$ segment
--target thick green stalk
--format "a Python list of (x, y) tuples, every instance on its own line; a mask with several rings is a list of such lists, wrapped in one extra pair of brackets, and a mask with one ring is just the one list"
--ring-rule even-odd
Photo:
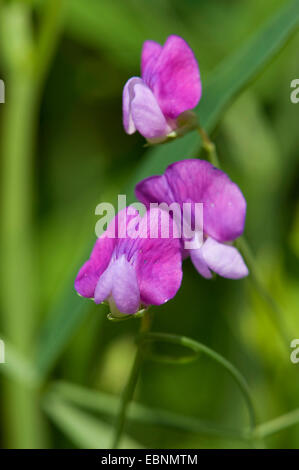
[[(127, 416), (128, 411), (128, 407), (133, 397), (136, 386), (138, 380), (142, 359), (141, 348), (138, 344), (135, 357), (131, 371), (121, 399), (120, 407), (117, 416), (115, 426), (115, 430), (113, 438), (112, 448), (117, 449), (119, 445), (120, 441), (124, 428)], [(151, 321), (150, 314), (147, 310), (141, 320), (141, 326), (140, 333), (145, 333), (149, 331)]]
[[(36, 115), (33, 70), (32, 66), (33, 46), (31, 35), (30, 13), (25, 4), (15, 3), (6, 6), (2, 13), (2, 52), (6, 69), (6, 101), (3, 112), (2, 144), (2, 252), (1, 257), (2, 285), (3, 328), (7, 338), (20, 353), (26, 356), (30, 355), (36, 314), (36, 284), (35, 280), (33, 223), (32, 218), (33, 184), (32, 173), (33, 137)], [(5, 390), (6, 440), (8, 447), (40, 447), (40, 432), (37, 421), (36, 398), (26, 386), (7, 381)]]
[[(1, 53), (5, 70), (6, 102), (3, 106), (2, 131), (2, 179), (1, 183), (2, 199), (2, 246), (1, 259), (3, 328), (5, 335), (19, 354), (33, 358), (33, 342), (35, 334), (37, 310), (37, 279), (35, 268), (33, 214), (34, 186), (33, 158), (39, 99), (41, 89), (57, 38), (60, 0), (49, 0), (36, 46), (32, 36), (31, 12), (30, 5), (23, 2), (13, 2), (1, 6)], [(8, 447), (44, 447), (39, 407), (39, 397), (36, 390), (30, 390), (24, 385), (6, 380), (5, 385), (4, 402), (5, 408), (6, 430), (5, 438)]]

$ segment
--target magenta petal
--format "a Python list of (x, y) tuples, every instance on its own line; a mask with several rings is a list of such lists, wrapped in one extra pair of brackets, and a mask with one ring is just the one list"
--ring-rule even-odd
[(131, 314), (135, 313), (139, 310), (140, 302), (140, 294), (138, 285), (137, 278), (134, 267), (130, 264), (124, 256), (114, 262), (114, 270), (112, 292), (112, 296), (118, 309), (122, 313), (127, 314)]
[[(159, 203), (164, 202), (168, 204), (175, 201), (172, 193), (171, 186), (168, 181), (165, 175), (159, 176), (153, 176), (145, 179), (139, 182), (135, 187), (135, 194), (137, 199), (141, 202), (149, 209), (150, 203)], [(179, 200), (174, 202), (180, 202)]]
[(143, 80), (146, 81), (146, 77), (151, 74), (152, 69), (154, 65), (162, 50), (162, 46), (158, 43), (154, 41), (150, 40), (148, 40), (144, 42), (142, 50), (141, 59), (141, 75)]
[(75, 288), (78, 293), (84, 297), (93, 298), (96, 286), (101, 275), (106, 269), (110, 261), (111, 255), (113, 251), (115, 244), (115, 240), (101, 236), (96, 242), (92, 251), (90, 259), (83, 265), (78, 274), (75, 281)]
[(244, 261), (238, 250), (235, 247), (217, 242), (211, 238), (208, 238), (203, 245), (201, 249), (203, 258), (209, 267), (211, 269), (218, 274), (223, 277), (231, 279), (239, 279), (244, 277), (248, 275), (248, 269), (244, 262)]
[[(151, 227), (155, 230), (155, 224), (158, 223), (158, 228), (159, 238), (144, 238), (139, 240), (138, 247), (136, 265), (136, 271), (139, 283), (141, 302), (147, 305), (159, 305), (164, 303), (175, 296), (181, 284), (182, 276), (182, 271), (181, 246), (179, 238), (160, 238), (161, 220), (161, 211), (157, 209), (151, 211), (152, 217), (152, 222)], [(172, 226), (172, 221), (168, 217), (168, 223), (165, 217), (163, 222)], [(157, 210), (158, 218), (152, 215)], [(148, 216), (148, 212), (142, 221)]]
[(246, 202), (242, 193), (236, 184), (232, 182), (226, 174), (212, 166), (209, 162), (196, 159), (188, 159), (174, 163), (167, 168), (164, 175), (151, 177), (140, 182), (136, 187), (136, 195), (139, 200), (147, 205), (151, 202), (177, 202), (182, 205), (185, 202), (204, 203), (203, 210), (204, 231), (206, 234), (219, 241), (230, 241), (235, 239), (243, 233), (246, 213)]
[(194, 266), (199, 273), (204, 277), (208, 279), (212, 278), (212, 274), (207, 263), (203, 257), (202, 248), (198, 248), (200, 249), (193, 249), (189, 251), (190, 257)]
[(146, 82), (153, 91), (157, 99), (164, 114), (168, 117), (174, 119), (178, 117), (182, 112), (194, 108), (199, 102), (201, 95), (201, 83), (198, 65), (192, 50), (186, 42), (179, 36), (172, 35), (168, 37), (166, 42), (154, 65), (150, 64), (150, 73), (146, 73)]
[(246, 213), (246, 201), (239, 187), (234, 183), (230, 179), (225, 173), (216, 169), (211, 165), (206, 169), (206, 173), (202, 175), (202, 183), (204, 190), (203, 198), (204, 206), (203, 216), (204, 220), (204, 231), (212, 237), (219, 241), (231, 241), (237, 238), (243, 233), (244, 229)]

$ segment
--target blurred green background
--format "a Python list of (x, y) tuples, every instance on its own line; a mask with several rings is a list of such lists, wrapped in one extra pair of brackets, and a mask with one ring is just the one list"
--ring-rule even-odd
[[(95, 240), (96, 205), (102, 201), (115, 202), (117, 195), (126, 193), (131, 203), (135, 183), (142, 177), (161, 172), (172, 161), (199, 154), (199, 142), (193, 134), (157, 150), (147, 149), (140, 135), (127, 136), (122, 128), (121, 92), (126, 79), (139, 74), (141, 46), (144, 40), (151, 39), (163, 43), (169, 34), (182, 35), (193, 48), (199, 63), (203, 85), (203, 99), (197, 110), (202, 124), (210, 131), (217, 146), (222, 167), (241, 188), (248, 202), (246, 235), (255, 255), (255, 262), (266, 287), (282, 310), (278, 317), (249, 279), (234, 281), (218, 278), (213, 282), (201, 278), (188, 260), (184, 262), (184, 279), (177, 297), (165, 305), (154, 309), (153, 330), (192, 337), (220, 353), (235, 365), (248, 381), (259, 425), (292, 411), (256, 444), (242, 439), (237, 430), (248, 427), (248, 416), (242, 395), (226, 371), (202, 355), (193, 363), (171, 365), (145, 360), (126, 426), (122, 447), (174, 448), (236, 448), (240, 447), (299, 448), (299, 410), (299, 398), (299, 366), (290, 361), (290, 340), (299, 337), (299, 197), (298, 118), (299, 106), (290, 102), (290, 81), (299, 77), (298, 1), (260, 0), (88, 0), (4, 1), (0, 3), (0, 76), (6, 85), (6, 103), (0, 104), (1, 144), (1, 301), (0, 338), (5, 340), (6, 364), (0, 364), (1, 446), (34, 448), (105, 447), (111, 445), (112, 427), (135, 352), (134, 338), (139, 328), (139, 320), (114, 323), (107, 320), (107, 310), (77, 296), (73, 288), (73, 279)], [(267, 29), (272, 16), (276, 27)], [(247, 46), (256, 33), (257, 42)]]

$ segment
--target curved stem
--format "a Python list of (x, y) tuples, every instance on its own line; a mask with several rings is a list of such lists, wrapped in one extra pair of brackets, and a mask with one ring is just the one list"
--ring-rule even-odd
[[(139, 375), (142, 359), (141, 350), (140, 345), (138, 345), (135, 357), (131, 371), (126, 385), (121, 398), (120, 408), (116, 418), (115, 429), (112, 446), (113, 449), (117, 449), (123, 432), (126, 420), (129, 405), (134, 394)], [(140, 333), (143, 334), (149, 331), (151, 321), (150, 314), (147, 310), (141, 320), (141, 324)]]
[[(281, 320), (283, 316), (282, 312), (279, 306), (267, 290), (263, 283), (256, 267), (256, 262), (249, 245), (244, 236), (243, 236), (236, 240), (236, 245), (244, 257), (249, 268), (250, 272), (250, 277), (256, 289), (271, 309), (274, 314), (274, 317), (271, 316), (271, 321), (275, 323), (277, 327), (284, 344), (289, 344), (289, 336), (284, 325)], [(201, 137), (203, 147), (207, 153), (208, 158), (211, 164), (220, 169), (220, 164), (216, 147), (204, 129), (198, 124), (197, 130)]]
[(198, 124), (197, 130), (202, 140), (202, 145), (206, 152), (207, 152), (210, 163), (215, 166), (215, 167), (220, 168), (220, 163), (218, 157), (216, 148), (215, 144), (211, 141), (208, 135), (204, 129)]
[(163, 333), (147, 333), (142, 335), (141, 336), (141, 343), (147, 340), (152, 341), (167, 341), (168, 343), (177, 344), (189, 348), (197, 353), (203, 353), (205, 354), (225, 368), (229, 374), (233, 377), (243, 395), (246, 402), (249, 414), (251, 431), (253, 432), (256, 424), (255, 413), (249, 389), (246, 381), (240, 372), (227, 360), (222, 356), (213, 350), (201, 343), (187, 337)]
[(256, 427), (255, 434), (258, 438), (264, 438), (279, 432), (292, 426), (298, 425), (299, 421), (299, 408), (294, 410), (270, 421), (263, 423)]

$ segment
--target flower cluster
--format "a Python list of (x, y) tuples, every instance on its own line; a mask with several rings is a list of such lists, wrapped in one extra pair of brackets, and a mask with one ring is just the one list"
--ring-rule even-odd
[[(160, 209), (154, 209), (152, 215), (147, 211), (143, 218), (135, 208), (129, 207), (120, 212), (111, 223), (107, 230), (96, 242), (89, 259), (80, 270), (75, 281), (75, 288), (80, 295), (91, 298), (98, 304), (104, 301), (108, 301), (112, 315), (117, 316), (121, 314), (133, 314), (150, 305), (159, 305), (165, 303), (175, 295), (180, 286), (182, 278), (182, 264), (179, 239), (174, 235), (168, 238), (162, 238), (162, 225), (170, 223), (169, 217), (162, 214)], [(155, 238), (150, 238), (150, 230), (156, 234)], [(109, 235), (113, 232), (113, 238)]]
[(179, 128), (189, 122), (189, 114), (185, 113), (194, 108), (198, 103), (201, 97), (201, 83), (198, 65), (193, 53), (188, 45), (181, 37), (171, 35), (163, 46), (153, 41), (147, 41), (143, 44), (141, 63), (141, 78), (135, 77), (128, 80), (123, 91), (123, 122), (125, 130), (128, 134), (133, 134), (136, 130), (151, 142), (158, 142), (170, 137), (175, 136)]
[[(163, 304), (176, 295), (182, 281), (182, 260), (189, 256), (198, 272), (207, 279), (211, 278), (213, 272), (225, 278), (238, 279), (247, 276), (248, 270), (241, 255), (232, 243), (243, 233), (246, 213), (246, 201), (238, 186), (223, 172), (206, 161), (195, 159), (186, 159), (170, 165), (162, 175), (149, 177), (136, 185), (135, 192), (137, 199), (146, 206), (146, 213), (142, 216), (131, 206), (120, 212), (96, 242), (89, 259), (80, 270), (75, 281), (75, 288), (80, 295), (91, 298), (97, 303), (108, 302), (112, 316), (132, 315), (151, 305)], [(170, 36), (163, 46), (153, 41), (145, 41), (142, 52), (141, 76), (128, 79), (123, 92), (123, 122), (126, 133), (131, 134), (137, 130), (150, 142), (158, 142), (180, 134), (181, 127), (188, 127), (188, 114), (198, 103), (201, 96), (201, 84), (198, 66), (192, 50), (184, 40), (177, 36)], [(169, 208), (174, 202), (178, 205), (180, 213), (179, 224), (187, 223), (183, 213), (183, 204), (190, 203), (189, 232), (194, 234), (190, 241), (190, 248), (186, 249), (184, 235), (179, 235), (181, 227), (172, 230), (166, 239), (162, 230), (164, 225), (174, 227), (177, 222), (175, 217), (163, 209), (165, 203)], [(194, 229), (195, 209), (199, 202), (203, 207), (203, 225)]]
[[(135, 191), (138, 199), (149, 207), (151, 203), (160, 203), (165, 202), (169, 205), (173, 202), (177, 202), (182, 207), (184, 202), (191, 202), (191, 208), (198, 202), (203, 204), (203, 243), (195, 244), (188, 252), (195, 267), (201, 275), (208, 279), (212, 277), (211, 270), (224, 277), (234, 279), (242, 278), (248, 274), (247, 268), (238, 250), (231, 243), (242, 234), (244, 229), (246, 210), (246, 202), (238, 186), (230, 180), (224, 172), (212, 166), (209, 162), (196, 159), (188, 159), (171, 164), (162, 176), (154, 176), (146, 179), (137, 184)], [(195, 243), (202, 234), (194, 232)]]

